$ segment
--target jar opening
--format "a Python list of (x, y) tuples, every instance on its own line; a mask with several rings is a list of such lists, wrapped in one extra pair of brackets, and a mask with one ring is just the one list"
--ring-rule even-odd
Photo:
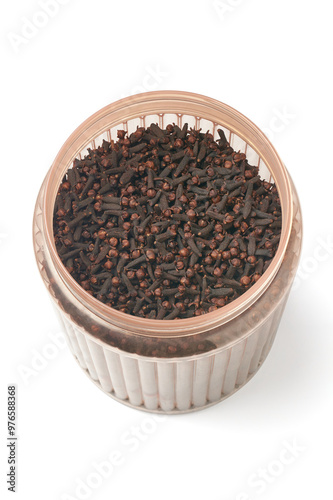
[[(46, 242), (53, 263), (62, 281), (75, 298), (89, 310), (113, 326), (145, 336), (149, 336), (158, 332), (162, 336), (184, 335), (203, 332), (207, 329), (222, 325), (231, 320), (253, 304), (265, 291), (277, 273), (282, 263), (290, 236), (292, 221), (292, 199), (291, 188), (287, 172), (275, 149), (266, 137), (250, 120), (234, 109), (218, 101), (201, 95), (175, 91), (158, 91), (141, 94), (120, 100), (98, 111), (78, 127), (68, 139), (59, 152), (47, 176), (43, 206)], [(139, 124), (148, 126), (152, 122), (162, 123), (164, 118), (169, 123), (173, 115), (178, 122), (192, 120), (205, 131), (211, 126), (215, 130), (219, 127), (228, 131), (236, 146), (244, 147), (252, 156), (256, 155), (266, 176), (271, 176), (277, 187), (281, 201), (282, 219), (281, 237), (277, 251), (271, 263), (260, 279), (238, 298), (226, 305), (212, 312), (197, 317), (167, 321), (137, 317), (115, 310), (88, 294), (73, 278), (62, 263), (55, 247), (53, 232), (53, 210), (56, 196), (60, 182), (75, 158), (88, 147), (94, 146), (105, 137), (107, 141), (114, 137), (117, 128), (125, 127), (129, 130)]]

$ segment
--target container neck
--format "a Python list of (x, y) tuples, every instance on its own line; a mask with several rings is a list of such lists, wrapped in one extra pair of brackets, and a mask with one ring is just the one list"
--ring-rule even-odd
[[(64, 285), (77, 302), (111, 326), (145, 336), (157, 335), (164, 336), (190, 335), (220, 326), (230, 321), (252, 305), (266, 290), (279, 270), (285, 254), (290, 235), (293, 214), (291, 188), (288, 173), (274, 148), (267, 138), (253, 123), (237, 111), (218, 101), (201, 95), (174, 91), (163, 91), (142, 94), (118, 101), (104, 108), (86, 120), (82, 125), (78, 127), (65, 143), (58, 154), (47, 176), (43, 204), (46, 244), (53, 264)], [(135, 317), (110, 308), (87, 293), (73, 278), (62, 263), (55, 247), (53, 232), (53, 210), (59, 185), (63, 177), (75, 158), (94, 139), (104, 133), (135, 118), (139, 119), (143, 116), (170, 114), (173, 113), (182, 116), (195, 116), (231, 130), (258, 154), (269, 170), (278, 189), (283, 217), (280, 243), (277, 251), (270, 265), (262, 277), (241, 296), (218, 310), (194, 318), (166, 321)]]

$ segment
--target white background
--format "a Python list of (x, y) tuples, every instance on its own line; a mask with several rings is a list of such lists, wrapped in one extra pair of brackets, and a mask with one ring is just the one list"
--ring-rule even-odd
[[(113, 498), (246, 500), (263, 498), (271, 500), (327, 498), (331, 495), (332, 399), (332, 272), (333, 268), (332, 153), (332, 13), (330, 0), (223, 0), (219, 2), (190, 0), (64, 1), (52, 17), (40, 15), (42, 2), (35, 0), (5, 0), (1, 10), (1, 181), (0, 185), (1, 345), (1, 498), (13, 498), (6, 488), (7, 457), (6, 442), (6, 387), (9, 382), (18, 384), (18, 499), (53, 500), (80, 498), (75, 491), (80, 481), (92, 480), (96, 464), (108, 460), (112, 453), (121, 452), (121, 463), (85, 497), (94, 500)], [(34, 261), (31, 233), (33, 208), (40, 185), (58, 150), (72, 131), (93, 112), (126, 95), (152, 89), (175, 89), (201, 93), (222, 101), (242, 112), (267, 133), (289, 169), (300, 196), (304, 220), (304, 241), (300, 270), (271, 352), (256, 376), (234, 396), (211, 408), (191, 414), (165, 417), (155, 422), (151, 414), (128, 408), (107, 397), (87, 379), (66, 348), (53, 347), (54, 359), (39, 362), (39, 370), (23, 378), (21, 369), (36, 366), (36, 355), (43, 356), (61, 330)], [(281, 462), (286, 445), (297, 446), (287, 465)], [(27, 21), (44, 26), (32, 29)], [(267, 470), (267, 479), (256, 481)], [(139, 426), (140, 437), (132, 439)]]

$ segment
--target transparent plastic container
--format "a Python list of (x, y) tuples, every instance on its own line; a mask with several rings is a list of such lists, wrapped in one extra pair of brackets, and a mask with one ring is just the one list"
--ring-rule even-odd
[[(290, 176), (271, 143), (253, 123), (237, 111), (220, 102), (202, 95), (175, 91), (160, 91), (136, 95), (120, 100), (98, 111), (75, 130), (62, 147), (45, 178), (36, 203), (33, 226), (35, 254), (40, 273), (61, 318), (71, 352), (87, 375), (106, 393), (117, 400), (136, 408), (155, 412), (176, 413), (197, 410), (219, 402), (243, 386), (257, 371), (270, 351), (299, 262), (302, 233), (302, 224), (299, 200)], [(60, 182), (75, 158), (87, 155), (87, 148), (95, 148), (105, 140), (116, 139), (117, 128), (124, 129), (131, 133), (138, 126), (149, 126), (153, 121), (163, 127), (173, 122), (181, 126), (186, 122), (192, 127), (208, 130), (217, 138), (217, 129), (222, 127), (233, 149), (246, 153), (250, 165), (259, 165), (259, 172), (263, 179), (275, 182), (280, 196), (282, 211), (282, 232), (277, 252), (266, 272), (248, 291), (226, 306), (198, 317), (167, 321), (135, 317), (110, 308), (87, 293), (70, 275), (57, 254), (53, 236), (53, 207)]]

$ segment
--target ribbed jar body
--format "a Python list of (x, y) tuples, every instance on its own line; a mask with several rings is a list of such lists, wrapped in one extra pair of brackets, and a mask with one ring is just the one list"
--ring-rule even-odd
[[(33, 227), (35, 254), (42, 278), (55, 304), (64, 326), (69, 347), (81, 367), (102, 390), (119, 401), (140, 409), (157, 412), (175, 413), (197, 410), (218, 402), (242, 387), (256, 372), (270, 351), (298, 265), (302, 235), (302, 222), (298, 197), (290, 177), (272, 145), (250, 121), (228, 106), (203, 96), (179, 92), (154, 92), (125, 99), (105, 108), (91, 117), (75, 131), (62, 148), (45, 179), (37, 199)], [(281, 200), (283, 220), (281, 239), (277, 254), (261, 279), (232, 304), (198, 318), (165, 321), (145, 320), (110, 310), (86, 293), (70, 277), (56, 253), (52, 232), (52, 218), (55, 195), (62, 178), (75, 157), (84, 156), (88, 147), (96, 147), (104, 140), (115, 139), (118, 127), (132, 132), (138, 126), (149, 126), (153, 121), (163, 127), (173, 122), (179, 125), (188, 122), (190, 126), (210, 131), (216, 136), (218, 128), (223, 128), (233, 148), (246, 153), (249, 163), (258, 165), (261, 177), (276, 183)]]

